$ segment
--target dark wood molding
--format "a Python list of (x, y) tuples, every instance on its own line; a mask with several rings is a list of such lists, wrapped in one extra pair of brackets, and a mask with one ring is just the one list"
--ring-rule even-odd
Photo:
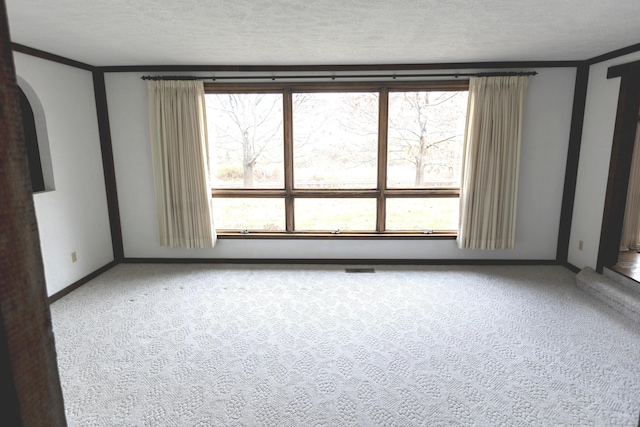
[(288, 232), (295, 230), (295, 201), (291, 193), (294, 187), (294, 169), (293, 138), (293, 102), (291, 90), (284, 88), (282, 92), (283, 98), (283, 151), (284, 173), (284, 193), (282, 197), (284, 197), (285, 217), (285, 230)]
[(240, 239), (249, 240), (253, 239), (276, 240), (456, 240), (456, 235), (457, 231), (453, 230), (449, 231), (435, 231), (431, 233), (409, 232), (395, 232), (391, 231), (387, 232), (367, 231), (345, 231), (335, 234), (330, 230), (322, 231), (270, 232), (256, 231), (242, 234), (241, 230), (219, 230), (217, 236), (219, 240), (230, 239)]
[[(390, 198), (406, 198), (421, 197), (444, 198), (455, 198), (459, 197), (460, 192), (459, 188), (396, 188), (380, 190), (376, 189), (298, 189), (288, 190), (249, 188), (251, 189), (235, 188), (213, 188), (210, 195), (215, 198), (249, 198), (253, 197), (264, 198), (281, 198), (290, 195), (300, 198), (374, 198), (378, 197), (383, 193)], [(384, 183), (385, 175), (382, 180)]]
[(121, 223), (119, 207), (111, 137), (106, 92), (104, 73), (96, 71), (93, 71), (93, 77), (95, 98), (100, 140), (103, 167), (111, 234), (114, 259), (117, 262), (124, 258), (123, 240), (121, 228)]
[(581, 270), (581, 269), (572, 264), (567, 262), (562, 262), (564, 263), (559, 263), (568, 269), (575, 273), (579, 273)]
[(0, 349), (0, 372), (3, 378), (0, 387), (2, 394), (2, 425), (21, 426), (66, 426), (63, 398), (57, 365), (50, 311), (47, 303), (44, 270), (23, 135), (20, 105), (6, 9), (4, 0), (0, 0), (0, 198), (0, 271), (0, 325), (2, 329)]
[(204, 65), (125, 65), (95, 66), (41, 50), (16, 43), (12, 43), (12, 50), (18, 52), (82, 69), (89, 71), (114, 72), (223, 72), (231, 73), (248, 72), (342, 72), (365, 71), (402, 71), (435, 70), (486, 69), (539, 68), (554, 68), (577, 67), (585, 64), (589, 65), (626, 55), (640, 50), (640, 43), (623, 48), (586, 60), (546, 61), (500, 61), (478, 62), (428, 63), (398, 64), (316, 65)]
[(86, 276), (79, 280), (68, 286), (62, 290), (48, 297), (48, 303), (50, 304), (56, 301), (72, 292), (88, 282), (114, 267), (114, 266), (118, 265), (118, 262), (113, 261)]
[(387, 209), (386, 204), (387, 180), (388, 156), (389, 96), (389, 92), (387, 88), (383, 88), (380, 92), (378, 109), (379, 113), (378, 128), (378, 150), (377, 173), (377, 190), (378, 194), (376, 203), (377, 207), (376, 216), (376, 230), (383, 233), (386, 228), (386, 213)]
[(633, 62), (627, 63), (614, 66), (608, 68), (607, 77), (609, 79), (623, 76), (624, 75), (636, 74), (640, 73), (640, 61), (635, 61)]
[(88, 64), (77, 61), (64, 57), (16, 43), (12, 43), (12, 49), (14, 52), (18, 52), (43, 59), (55, 62), (69, 66), (93, 72), (96, 68)]
[(592, 58), (585, 61), (588, 65), (592, 65), (601, 62), (619, 57), (630, 54), (635, 52), (640, 51), (640, 43), (629, 46), (612, 51)]
[(619, 251), (619, 246), (622, 230), (627, 192), (633, 149), (638, 123), (638, 113), (640, 109), (640, 76), (623, 75), (621, 81), (615, 126), (613, 138), (606, 194), (596, 271), (601, 273), (604, 267), (608, 267), (616, 263)]
[(555, 260), (511, 260), (499, 259), (493, 260), (471, 259), (345, 259), (289, 258), (285, 259), (267, 258), (250, 258), (245, 259), (231, 258), (125, 258), (122, 263), (137, 264), (263, 264), (304, 265), (302, 264), (327, 265), (561, 265)]
[(3, 422), (10, 426), (23, 426), (20, 410), (18, 395), (12, 367), (10, 350), (9, 345), (5, 331), (5, 326), (2, 319), (4, 318), (0, 307), (0, 392), (2, 392), (3, 399), (1, 407)]
[(219, 65), (156, 65), (110, 66), (96, 67), (99, 71), (106, 72), (215, 72), (234, 73), (257, 72), (343, 72), (366, 71), (401, 71), (479, 69), (552, 68), (576, 67), (582, 65), (584, 61), (575, 61), (528, 61), (496, 62), (429, 63), (417, 64), (371, 64), (349, 65)]
[(569, 141), (566, 164), (564, 186), (556, 256), (557, 261), (562, 263), (567, 262), (575, 196), (579, 160), (584, 120), (589, 72), (589, 65), (583, 65), (577, 68), (574, 95)]
[(391, 80), (359, 81), (336, 81), (330, 80), (306, 82), (256, 82), (246, 83), (204, 82), (205, 93), (220, 93), (224, 94), (235, 93), (267, 93), (284, 94), (286, 100), (286, 92), (301, 93), (343, 92), (380, 91), (387, 90), (391, 92), (406, 91), (436, 90), (441, 91), (467, 91), (469, 87), (469, 80), (465, 78), (457, 79), (450, 79), (444, 80), (430, 80), (426, 79), (406, 81)]

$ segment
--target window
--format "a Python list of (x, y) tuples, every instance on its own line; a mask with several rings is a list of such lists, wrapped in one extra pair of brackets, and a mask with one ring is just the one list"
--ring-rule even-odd
[(246, 85), (205, 84), (216, 229), (224, 235), (302, 235), (379, 236), (456, 235), (462, 146), (466, 115), (468, 82), (463, 81), (435, 82), (337, 83)]

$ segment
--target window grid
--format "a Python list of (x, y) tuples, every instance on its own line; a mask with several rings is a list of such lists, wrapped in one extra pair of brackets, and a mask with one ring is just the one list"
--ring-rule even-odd
[[(416, 91), (468, 91), (468, 80), (436, 81), (323, 83), (304, 83), (230, 84), (211, 83), (205, 84), (205, 93), (275, 93), (283, 95), (284, 189), (280, 190), (275, 189), (245, 188), (231, 189), (212, 188), (211, 194), (213, 198), (284, 198), (286, 230), (281, 232), (263, 231), (252, 231), (247, 235), (245, 230), (220, 230), (224, 237), (271, 237), (294, 236), (305, 237), (321, 235), (323, 237), (360, 237), (365, 238), (378, 236), (446, 238), (454, 238), (456, 230), (386, 231), (386, 199), (391, 198), (459, 198), (460, 188), (387, 188), (388, 134), (389, 110), (388, 106), (389, 92)], [(377, 184), (376, 189), (299, 189), (294, 187), (293, 130), (293, 114), (292, 95), (296, 93), (341, 92), (359, 92), (362, 91), (377, 92), (379, 96)], [(376, 222), (375, 231), (369, 232), (342, 230), (337, 234), (336, 230), (310, 231), (295, 229), (295, 200), (305, 198), (376, 198)]]

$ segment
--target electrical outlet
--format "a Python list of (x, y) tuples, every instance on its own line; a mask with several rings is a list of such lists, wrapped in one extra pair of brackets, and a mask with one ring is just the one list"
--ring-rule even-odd
[(77, 260), (77, 255), (76, 251), (73, 251), (71, 254), (71, 259), (74, 264)]
[(578, 244), (578, 248), (581, 252), (583, 249), (583, 242), (581, 239)]

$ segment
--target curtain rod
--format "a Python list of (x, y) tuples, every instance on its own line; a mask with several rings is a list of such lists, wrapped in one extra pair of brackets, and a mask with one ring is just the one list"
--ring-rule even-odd
[(531, 76), (539, 74), (534, 71), (520, 72), (491, 72), (469, 73), (445, 73), (423, 74), (373, 74), (345, 75), (303, 75), (281, 76), (268, 76), (264, 75), (258, 76), (142, 76), (141, 80), (209, 80), (213, 81), (224, 80), (266, 80), (293, 79), (329, 79), (333, 80), (338, 79), (365, 78), (390, 78), (395, 79), (399, 78), (420, 77), (483, 77), (506, 76)]

